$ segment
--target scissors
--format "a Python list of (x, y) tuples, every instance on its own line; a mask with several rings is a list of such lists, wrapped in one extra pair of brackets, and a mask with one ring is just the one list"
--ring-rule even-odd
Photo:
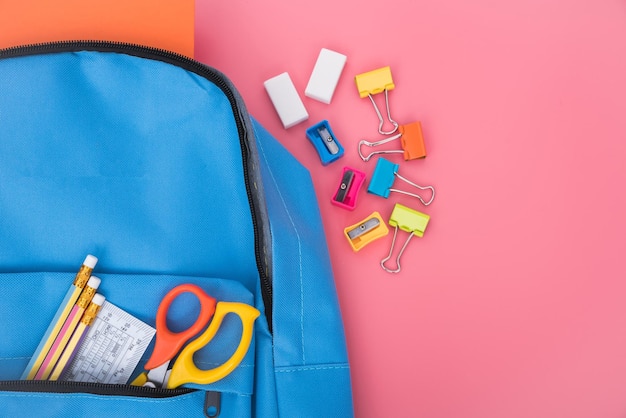
[[(191, 284), (182, 284), (169, 291), (162, 300), (157, 311), (156, 322), (156, 337), (155, 346), (151, 356), (145, 366), (146, 371), (139, 375), (131, 384), (137, 386), (143, 386), (172, 389), (186, 383), (209, 384), (217, 381), (228, 375), (240, 364), (247, 352), (252, 338), (254, 321), (261, 314), (258, 310), (246, 303), (217, 301), (198, 286)], [(193, 361), (194, 354), (208, 344), (213, 338), (219, 329), (224, 318), (228, 313), (233, 313), (239, 316), (243, 326), (241, 339), (238, 346), (232, 356), (221, 365), (209, 370), (200, 370)], [(200, 311), (196, 320), (189, 328), (180, 332), (174, 332), (169, 329), (166, 320), (168, 311), (175, 298), (184, 293), (191, 293), (200, 301)], [(208, 323), (209, 325), (203, 333), (195, 339), (192, 339), (203, 330)], [(171, 370), (169, 366), (178, 353)]]

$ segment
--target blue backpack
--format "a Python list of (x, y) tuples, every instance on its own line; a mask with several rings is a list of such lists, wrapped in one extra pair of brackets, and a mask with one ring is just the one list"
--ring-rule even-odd
[[(349, 417), (353, 415), (349, 365), (340, 313), (324, 233), (310, 175), (263, 127), (250, 117), (239, 94), (225, 76), (213, 68), (172, 53), (133, 45), (99, 42), (63, 42), (0, 50), (0, 342), (0, 416), (15, 416), (278, 417)], [(259, 309), (251, 345), (241, 364), (225, 378), (211, 384), (189, 384), (173, 389), (156, 389), (129, 385), (20, 379), (86, 253), (99, 257), (94, 273), (103, 280), (99, 290), (112, 303), (153, 327), (157, 308), (166, 291), (182, 283), (194, 283), (218, 300), (242, 301)], [(210, 368), (230, 355), (228, 341), (209, 345), (194, 358), (200, 368)], [(230, 328), (237, 339), (237, 319), (222, 324)], [(149, 348), (139, 363), (140, 370), (151, 353)], [(182, 318), (172, 328), (183, 327), (189, 320)], [(185, 309), (174, 304), (171, 311)]]

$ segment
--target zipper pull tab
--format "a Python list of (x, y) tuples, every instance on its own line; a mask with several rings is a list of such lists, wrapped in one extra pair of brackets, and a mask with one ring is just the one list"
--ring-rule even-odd
[(221, 393), (214, 391), (207, 391), (205, 395), (205, 399), (204, 408), (205, 416), (209, 418), (215, 418), (219, 417), (220, 413), (221, 405)]

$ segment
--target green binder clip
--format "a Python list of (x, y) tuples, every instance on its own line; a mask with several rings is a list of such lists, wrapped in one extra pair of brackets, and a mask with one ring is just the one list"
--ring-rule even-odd
[[(381, 267), (386, 271), (390, 273), (399, 273), (401, 269), (400, 263), (400, 259), (403, 253), (413, 236), (423, 237), (426, 228), (430, 219), (430, 216), (400, 204), (396, 204), (389, 219), (389, 225), (395, 228), (389, 255), (381, 261)], [(385, 263), (390, 260), (394, 249), (398, 229), (408, 232), (410, 235), (402, 247), (396, 259), (397, 268), (393, 270), (385, 266)]]

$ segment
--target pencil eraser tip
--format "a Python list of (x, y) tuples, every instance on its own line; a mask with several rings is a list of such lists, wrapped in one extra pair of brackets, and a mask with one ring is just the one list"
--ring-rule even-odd
[(288, 73), (285, 72), (265, 81), (264, 86), (285, 129), (289, 128), (308, 119), (308, 113)]
[(347, 60), (346, 56), (337, 52), (324, 48), (322, 48), (316, 62), (305, 91), (306, 96), (329, 105)]
[(98, 288), (101, 282), (101, 279), (96, 276), (91, 276), (87, 283), (87, 287), (90, 287), (96, 289)]
[(98, 261), (98, 258), (92, 255), (87, 255), (87, 256), (84, 261), (83, 264), (84, 265), (92, 269), (93, 269)]
[(105, 300), (105, 296), (101, 295), (103, 294), (96, 293), (93, 297), (91, 302), (101, 307)]

